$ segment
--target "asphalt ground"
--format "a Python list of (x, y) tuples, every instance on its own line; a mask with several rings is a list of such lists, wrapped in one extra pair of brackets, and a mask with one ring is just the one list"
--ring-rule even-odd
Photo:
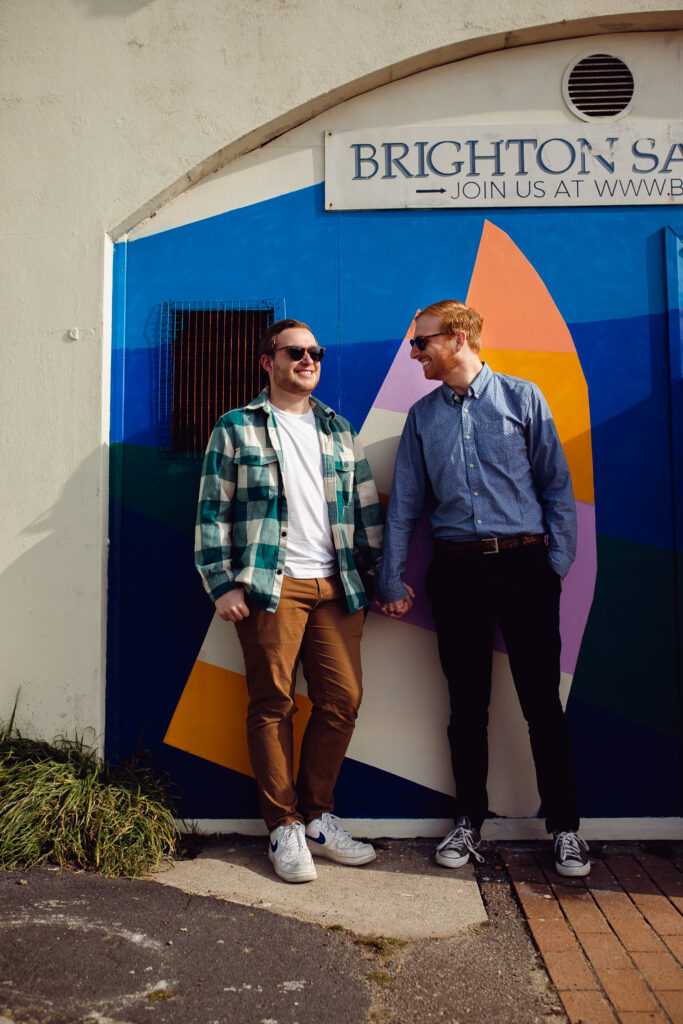
[[(567, 1020), (531, 938), (502, 861), (494, 845), (483, 844), (488, 862), (475, 870), (489, 923), (470, 925), (448, 937), (401, 940), (389, 934), (361, 935), (337, 923), (322, 926), (264, 908), (186, 892), (152, 880), (114, 880), (79, 871), (46, 867), (24, 872), (0, 872), (0, 1024), (137, 1024), (142, 1021), (181, 1024), (425, 1024), (432, 1021), (468, 1024), (529, 1024)], [(425, 865), (431, 865), (432, 841), (411, 841), (412, 852), (422, 852)], [(450, 884), (457, 884), (457, 872), (444, 872)]]

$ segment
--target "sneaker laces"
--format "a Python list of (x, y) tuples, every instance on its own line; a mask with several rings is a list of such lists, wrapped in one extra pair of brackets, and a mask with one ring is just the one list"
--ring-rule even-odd
[(353, 839), (349, 833), (339, 824), (339, 818), (330, 812), (324, 812), (321, 816), (324, 830), (334, 837), (336, 845), (342, 848), (356, 845), (357, 841)]
[(286, 856), (297, 856), (299, 852), (305, 848), (304, 835), (305, 834), (303, 825), (299, 822), (294, 822), (284, 826), (281, 838), (282, 845), (284, 849), (283, 851)]
[(588, 844), (574, 831), (565, 831), (557, 834), (556, 839), (556, 847), (558, 858), (563, 861), (567, 859), (581, 861), (583, 851), (588, 851)]
[(446, 837), (437, 845), (437, 853), (450, 846), (455, 848), (459, 846), (465, 848), (480, 863), (484, 863), (484, 857), (478, 852), (473, 843), (473, 829), (462, 826), (458, 826), (446, 835)]

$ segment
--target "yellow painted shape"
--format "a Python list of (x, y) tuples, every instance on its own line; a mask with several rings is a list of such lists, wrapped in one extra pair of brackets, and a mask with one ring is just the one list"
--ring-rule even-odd
[[(164, 739), (167, 744), (204, 759), (249, 776), (254, 776), (248, 752), (246, 737), (246, 721), (248, 698), (245, 676), (198, 660), (195, 664), (181, 696)], [(295, 774), (298, 769), (300, 748), (304, 730), (309, 719), (312, 705), (308, 697), (297, 693), (295, 699), (298, 710), (293, 719), (295, 762)]]
[(530, 380), (538, 385), (549, 403), (570, 469), (576, 499), (590, 504), (594, 503), (594, 494), (589, 406), (587, 385), (577, 355), (573, 353), (501, 350), (482, 352), (483, 357), (493, 370)]

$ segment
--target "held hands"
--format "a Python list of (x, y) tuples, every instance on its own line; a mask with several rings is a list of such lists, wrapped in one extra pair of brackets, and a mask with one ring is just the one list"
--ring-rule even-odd
[(413, 588), (405, 581), (403, 581), (409, 595), (397, 601), (389, 602), (385, 604), (377, 602), (379, 607), (386, 616), (395, 619), (399, 619), (413, 607), (415, 595)]
[(251, 614), (245, 601), (245, 597), (243, 588), (236, 588), (220, 596), (215, 603), (215, 607), (218, 614), (224, 621), (235, 622), (240, 621), (246, 618)]

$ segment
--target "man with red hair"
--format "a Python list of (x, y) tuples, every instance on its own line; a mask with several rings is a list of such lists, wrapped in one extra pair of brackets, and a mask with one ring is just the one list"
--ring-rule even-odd
[(546, 829), (554, 835), (555, 867), (561, 875), (584, 876), (590, 871), (587, 843), (580, 837), (569, 727), (559, 699), (560, 669), (559, 603), (561, 584), (576, 554), (576, 512), (569, 471), (547, 403), (535, 383), (493, 372), (480, 358), (482, 316), (461, 302), (446, 299), (419, 312), (410, 355), (421, 367), (424, 377), (442, 384), (411, 407), (399, 445), (386, 525), (378, 596), (386, 615), (399, 619), (412, 605), (413, 593), (401, 578), (412, 533), (428, 494), (435, 500), (431, 520), (435, 552), (425, 582), (437, 632), (440, 661), (450, 689), (451, 715), (448, 731), (456, 790), (455, 827), (436, 848), (436, 862), (445, 867), (458, 867), (479, 854), (481, 826), (487, 814), (488, 727), (494, 626), (498, 624), (506, 644), (512, 675), (529, 732), (539, 791), (546, 816)]

